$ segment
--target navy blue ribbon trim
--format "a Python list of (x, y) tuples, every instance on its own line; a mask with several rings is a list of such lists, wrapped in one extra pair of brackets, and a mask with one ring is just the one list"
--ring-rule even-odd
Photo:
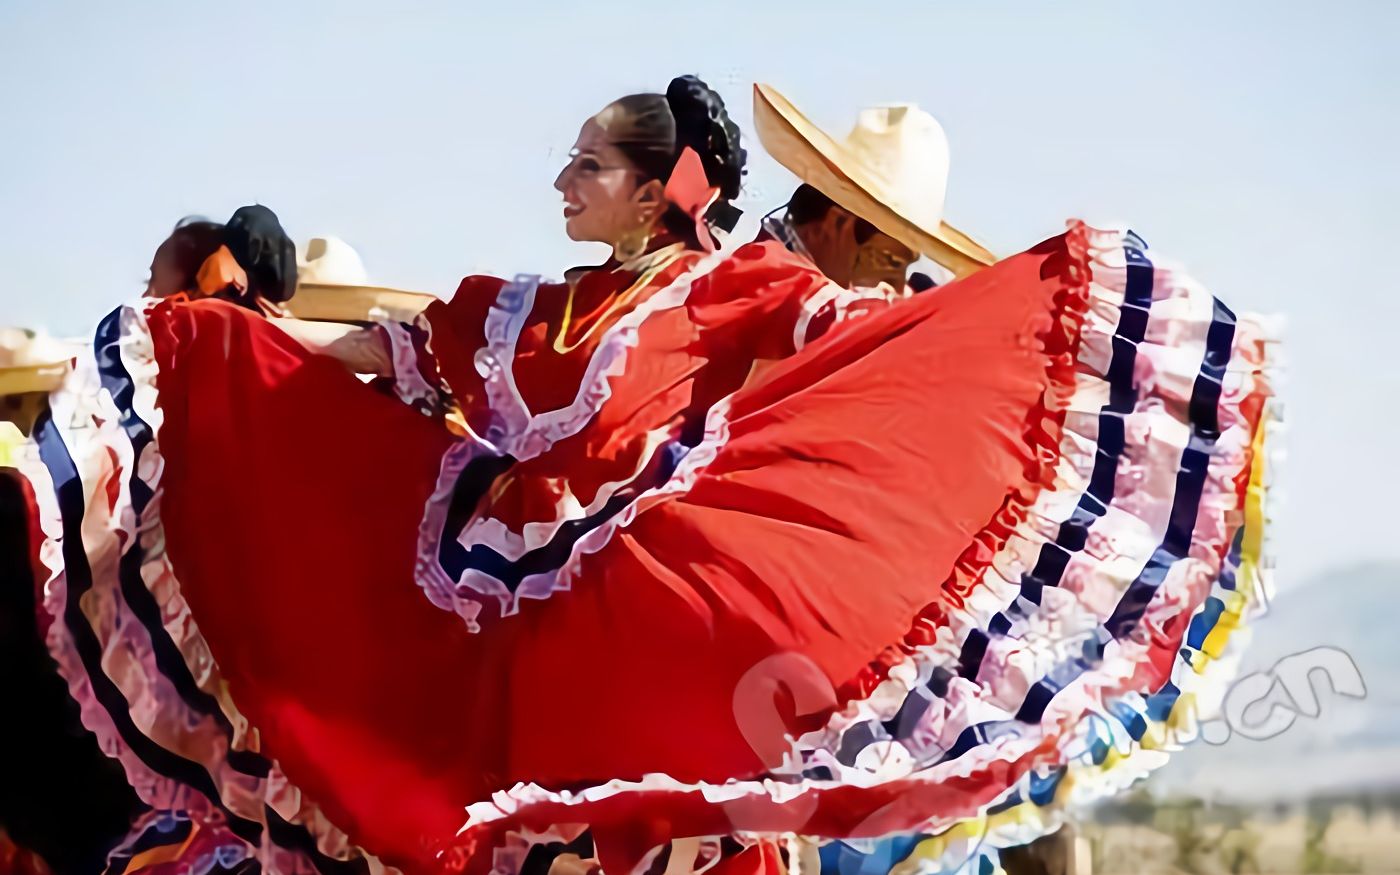
[[(155, 772), (189, 786), (206, 796), (225, 816), (232, 832), (255, 846), (261, 842), (262, 824), (235, 815), (224, 805), (212, 778), (201, 764), (176, 755), (145, 736), (130, 718), (129, 704), (101, 667), (101, 647), (78, 606), (80, 596), (92, 588), (92, 574), (82, 542), (81, 525), (85, 510), (82, 484), (66, 447), (47, 414), (35, 431), (42, 459), (52, 476), (62, 517), (64, 558), (68, 579), (68, 594), (63, 620), (72, 635), (96, 697), (113, 720), (124, 742)], [(250, 777), (266, 779), (272, 764), (259, 754), (232, 749), (233, 728), (214, 698), (199, 688), (187, 663), (161, 621), (159, 607), (140, 575), (145, 553), (138, 537), (119, 559), (119, 582), (123, 598), (149, 634), (158, 670), (170, 681), (189, 708), (214, 719), (230, 742), (225, 757), (231, 768)], [(101, 381), (119, 411), (120, 423), (132, 446), (134, 461), (154, 439), (154, 431), (134, 410), (135, 383), (120, 357), (122, 307), (101, 320), (93, 344)], [(361, 875), (369, 870), (366, 859), (337, 860), (320, 852), (308, 828), (288, 823), (269, 807), (265, 807), (269, 838), (282, 847), (303, 851), (320, 873)], [(132, 467), (129, 488), (137, 531), (153, 493)]]
[(525, 553), (518, 559), (510, 560), (491, 547), (479, 543), (465, 548), (458, 540), (461, 530), (471, 521), (473, 511), (498, 477), (507, 473), (514, 462), (509, 456), (479, 457), (470, 461), (460, 476), (439, 549), (439, 562), (451, 580), (460, 580), (468, 569), (489, 575), (502, 583), (510, 592), (515, 592), (526, 577), (555, 571), (565, 564), (578, 541), (619, 514), (645, 491), (662, 486), (669, 480), (689, 448), (677, 441), (669, 441), (658, 447), (637, 476), (616, 491), (598, 511), (584, 518), (563, 522), (549, 542)]
[[(1126, 417), (1134, 411), (1139, 395), (1134, 379), (1138, 346), (1145, 338), (1153, 295), (1154, 267), (1145, 253), (1146, 244), (1130, 233), (1122, 246), (1126, 261), (1125, 294), (1112, 344), (1112, 355), (1106, 377), (1110, 394), (1098, 417), (1098, 446), (1089, 485), (1069, 520), (1061, 525), (1054, 540), (1044, 544), (1033, 570), (1021, 579), (1021, 599), (991, 620), (989, 632), (998, 636), (1009, 632), (1015, 619), (1029, 615), (1031, 605), (1039, 605), (1044, 587), (1058, 586), (1073, 554), (1085, 548), (1091, 527), (1104, 514), (1116, 495), (1116, 476), (1126, 448)], [(976, 679), (989, 642), (988, 633), (974, 629), (965, 642), (959, 663), (959, 674), (968, 679)]]
[(144, 735), (131, 717), (129, 704), (120, 690), (102, 669), (102, 647), (81, 609), (80, 600), (93, 586), (92, 572), (82, 539), (82, 523), (85, 511), (84, 490), (76, 468), (49, 414), (45, 413), (36, 424), (34, 435), (43, 461), (53, 481), (56, 499), (62, 516), (62, 548), (67, 588), (63, 619), (82, 663), (94, 696), (110, 716), (121, 739), (152, 771), (185, 784), (202, 793), (226, 815), (231, 831), (246, 841), (257, 845), (262, 833), (261, 825), (233, 814), (222, 803), (216, 786), (203, 767), (160, 746)]
[[(159, 605), (142, 578), (142, 567), (148, 558), (138, 537), (124, 552), (119, 563), (119, 580), (123, 598), (149, 634), (157, 667), (172, 684), (183, 701), (193, 710), (213, 719), (231, 743), (234, 733), (232, 726), (215, 699), (200, 688), (177, 645), (164, 627)], [(94, 350), (102, 385), (110, 394), (119, 413), (120, 423), (131, 444), (133, 460), (139, 460), (144, 450), (154, 439), (153, 429), (134, 410), (135, 383), (121, 359), (119, 350), (122, 310), (117, 310), (102, 320), (96, 332)], [(259, 779), (266, 778), (270, 770), (268, 761), (256, 753), (235, 750), (230, 743), (226, 759), (236, 771)], [(142, 518), (153, 494), (149, 486), (138, 476), (134, 461), (129, 484), (135, 528), (139, 532)]]
[[(943, 759), (954, 759), (1001, 731), (1013, 731), (1018, 723), (1038, 723), (1055, 695), (1084, 673), (1100, 663), (1108, 641), (1124, 638), (1133, 631), (1173, 564), (1187, 555), (1207, 478), (1210, 455), (1219, 434), (1217, 410), (1224, 374), (1230, 358), (1236, 320), (1234, 314), (1216, 299), (1206, 342), (1206, 348), (1188, 407), (1191, 436), (1180, 463), (1169, 522), (1161, 542), (1094, 639), (1086, 642), (1084, 653), (1059, 666), (1032, 687), (1013, 721), (994, 721), (967, 728)], [(1144, 718), (1131, 712), (1120, 716), (1135, 739), (1140, 739), (1147, 727)], [(1167, 707), (1168, 714), (1174, 697), (1165, 686), (1156, 707)]]

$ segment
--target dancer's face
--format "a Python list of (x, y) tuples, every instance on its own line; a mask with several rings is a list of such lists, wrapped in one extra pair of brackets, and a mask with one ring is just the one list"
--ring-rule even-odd
[(909, 267), (917, 258), (917, 254), (904, 244), (883, 232), (877, 230), (871, 236), (858, 245), (852, 269), (852, 286), (872, 289), (883, 283), (898, 291), (904, 288)]
[(625, 154), (607, 139), (607, 124), (614, 107), (609, 107), (583, 125), (571, 154), (571, 160), (555, 180), (555, 187), (563, 195), (567, 234), (572, 240), (602, 242), (617, 248), (619, 243), (645, 233), (656, 221), (664, 208), (664, 187), (659, 181), (642, 179), (638, 168)]
[(817, 266), (830, 280), (845, 288), (862, 287), (873, 288), (884, 282), (897, 290), (903, 288), (907, 270), (918, 255), (897, 240), (865, 223), (845, 209), (834, 205), (820, 218), (797, 227), (798, 233)]
[(146, 292), (146, 297), (164, 298), (182, 291), (185, 284), (185, 273), (181, 268), (175, 251), (176, 245), (172, 240), (168, 240), (157, 249), (150, 266), (150, 276)]

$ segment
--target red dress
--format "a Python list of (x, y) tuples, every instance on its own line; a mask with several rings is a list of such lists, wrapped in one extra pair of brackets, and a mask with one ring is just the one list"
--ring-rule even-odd
[[(1230, 549), (1242, 529), (1267, 386), (1262, 338), (1197, 286), (1153, 263), (1135, 237), (1079, 227), (977, 275), (858, 319), (841, 320), (843, 292), (774, 242), (751, 244), (729, 254), (659, 253), (649, 263), (590, 273), (573, 286), (474, 277), (412, 325), (391, 327), (401, 402), (376, 393), (250, 314), (214, 301), (120, 310), (99, 329), (94, 365), (111, 405), (81, 439), (58, 414), (37, 434), (49, 495), (51, 646), (93, 727), (152, 805), (214, 818), (247, 841), (273, 870), (354, 865), (373, 856), (406, 869), (520, 870), (533, 847), (589, 835), (607, 872), (626, 871), (672, 840), (727, 835), (845, 837), (936, 830), (1021, 801), (1033, 783), (1105, 763), (1091, 742), (1145, 744), (1135, 725), (1164, 722), (1184, 690), (1179, 653), (1208, 651), (1204, 636), (1242, 610)], [(439, 414), (444, 399), (462, 415), (454, 427)]]

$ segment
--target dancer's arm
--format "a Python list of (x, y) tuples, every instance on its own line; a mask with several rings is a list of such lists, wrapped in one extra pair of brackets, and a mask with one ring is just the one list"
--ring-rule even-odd
[(380, 329), (279, 317), (270, 321), (311, 352), (330, 356), (338, 360), (355, 373), (379, 376), (393, 376), (392, 359), (388, 340)]

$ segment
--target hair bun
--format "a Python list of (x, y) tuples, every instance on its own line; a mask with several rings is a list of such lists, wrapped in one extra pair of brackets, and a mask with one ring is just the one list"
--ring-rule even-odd
[(274, 302), (285, 302), (292, 297), (296, 289), (297, 273), (295, 247), (273, 211), (261, 205), (253, 205), (238, 209), (225, 226), (224, 239), (235, 259), (249, 276), (250, 291)]
[(718, 187), (723, 202), (737, 198), (740, 192), (747, 152), (741, 147), (739, 127), (730, 119), (721, 96), (696, 76), (687, 75), (674, 78), (667, 89), (666, 99), (675, 120), (677, 154), (686, 147), (693, 148), (700, 157), (710, 184)]

